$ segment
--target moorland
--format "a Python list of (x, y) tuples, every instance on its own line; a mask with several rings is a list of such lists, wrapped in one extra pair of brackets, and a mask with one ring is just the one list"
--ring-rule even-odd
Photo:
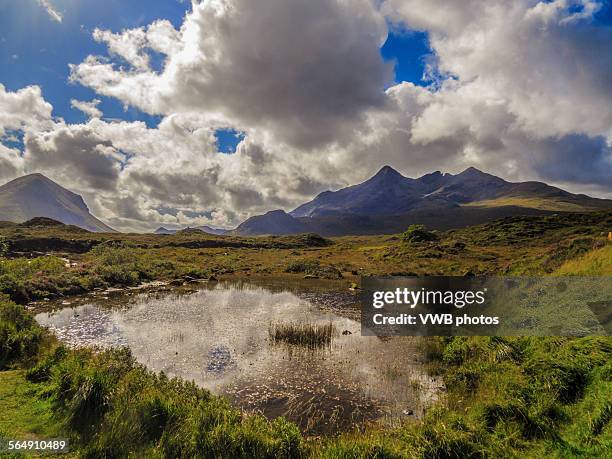
[(304, 437), (292, 422), (241, 412), (222, 399), (192, 383), (153, 373), (136, 361), (127, 349), (100, 350), (67, 348), (37, 323), (23, 305), (85, 293), (94, 289), (123, 288), (155, 280), (177, 285), (199, 281), (277, 277), (284, 279), (336, 279), (345, 289), (356, 288), (362, 276), (395, 275), (612, 275), (611, 211), (511, 217), (476, 226), (439, 232), (416, 226), (396, 235), (325, 238), (313, 234), (257, 237), (217, 236), (191, 232), (163, 235), (92, 233), (45, 219), (0, 225), (0, 383), (0, 438), (71, 438), (72, 454), (87, 457), (125, 457), (131, 455), (151, 457), (504, 457), (606, 457), (612, 447), (612, 373), (610, 337), (475, 337), (423, 338), (420, 343), (430, 373), (443, 379), (446, 392), (421, 420), (410, 420), (395, 428), (373, 426), (328, 437)]

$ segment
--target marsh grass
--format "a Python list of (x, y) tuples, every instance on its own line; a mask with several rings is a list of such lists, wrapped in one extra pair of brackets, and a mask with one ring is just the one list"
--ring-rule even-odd
[(330, 346), (333, 338), (336, 332), (336, 328), (331, 322), (324, 324), (317, 324), (309, 322), (286, 322), (284, 323), (270, 323), (269, 328), (269, 338), (272, 343), (284, 343), (304, 347), (311, 349), (317, 349)]

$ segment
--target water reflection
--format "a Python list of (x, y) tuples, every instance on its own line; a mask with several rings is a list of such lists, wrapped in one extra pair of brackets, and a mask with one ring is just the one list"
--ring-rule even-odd
[[(192, 380), (216, 393), (225, 395), (236, 405), (246, 410), (259, 411), (270, 417), (283, 415), (297, 423), (309, 434), (330, 433), (362, 426), (371, 421), (397, 422), (412, 416), (419, 416), (435, 396), (439, 383), (425, 374), (414, 339), (401, 337), (383, 340), (376, 337), (362, 337), (351, 298), (338, 294), (288, 291), (269, 289), (247, 284), (222, 284), (187, 294), (174, 292), (141, 293), (135, 296), (122, 295), (112, 301), (94, 299), (76, 307), (41, 313), (36, 316), (38, 322), (52, 329), (61, 340), (71, 345), (129, 346), (137, 359), (153, 370)], [(288, 345), (273, 345), (268, 338), (269, 324), (285, 321), (291, 322), (332, 323), (336, 331), (330, 347), (315, 351)]]

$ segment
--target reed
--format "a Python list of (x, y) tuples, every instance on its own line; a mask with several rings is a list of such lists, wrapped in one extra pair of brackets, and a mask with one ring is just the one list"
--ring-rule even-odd
[(324, 324), (319, 324), (308, 322), (286, 322), (282, 323), (271, 323), (269, 327), (269, 338), (272, 343), (284, 343), (315, 349), (325, 347), (331, 345), (332, 338), (336, 330), (334, 326), (331, 322)]

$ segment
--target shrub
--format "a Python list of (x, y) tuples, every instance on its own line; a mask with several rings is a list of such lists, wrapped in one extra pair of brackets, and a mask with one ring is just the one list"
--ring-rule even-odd
[(8, 251), (8, 244), (6, 240), (3, 236), (0, 236), (0, 257), (4, 257)]
[(44, 333), (32, 317), (26, 312), (24, 308), (9, 301), (0, 294), (0, 369), (6, 368), (7, 366), (23, 362), (28, 362), (35, 358), (39, 350), (39, 346), (42, 340)]
[(139, 273), (134, 269), (135, 267), (131, 265), (117, 265), (113, 266), (100, 266), (97, 270), (97, 274), (105, 281), (111, 284), (127, 285), (128, 286), (137, 284), (140, 279)]
[(11, 299), (18, 303), (25, 303), (33, 299), (41, 298), (50, 293), (58, 293), (57, 285), (66, 274), (67, 270), (65, 266), (65, 262), (59, 258), (52, 256), (45, 256), (32, 259), (19, 258), (13, 259), (0, 259), (0, 292), (10, 295)]
[(55, 351), (44, 358), (26, 372), (26, 380), (36, 383), (44, 382), (49, 380), (51, 376), (51, 372), (54, 366), (64, 359), (67, 355), (67, 348), (60, 346), (55, 349)]
[(285, 272), (290, 273), (303, 273), (310, 276), (326, 278), (327, 279), (338, 279), (342, 278), (342, 274), (339, 270), (332, 266), (327, 266), (321, 265), (316, 259), (311, 261), (295, 261), (288, 264), (285, 269)]
[(140, 276), (143, 269), (141, 265), (139, 252), (135, 249), (124, 244), (110, 243), (103, 243), (93, 248), (89, 253), (94, 256), (97, 263), (96, 273), (106, 282), (110, 284), (129, 285), (135, 285), (140, 281), (141, 277), (146, 279), (146, 275)]
[(427, 231), (425, 225), (412, 224), (408, 228), (401, 236), (402, 241), (408, 243), (416, 243), (421, 242), (434, 241), (438, 239), (438, 237), (435, 233)]

